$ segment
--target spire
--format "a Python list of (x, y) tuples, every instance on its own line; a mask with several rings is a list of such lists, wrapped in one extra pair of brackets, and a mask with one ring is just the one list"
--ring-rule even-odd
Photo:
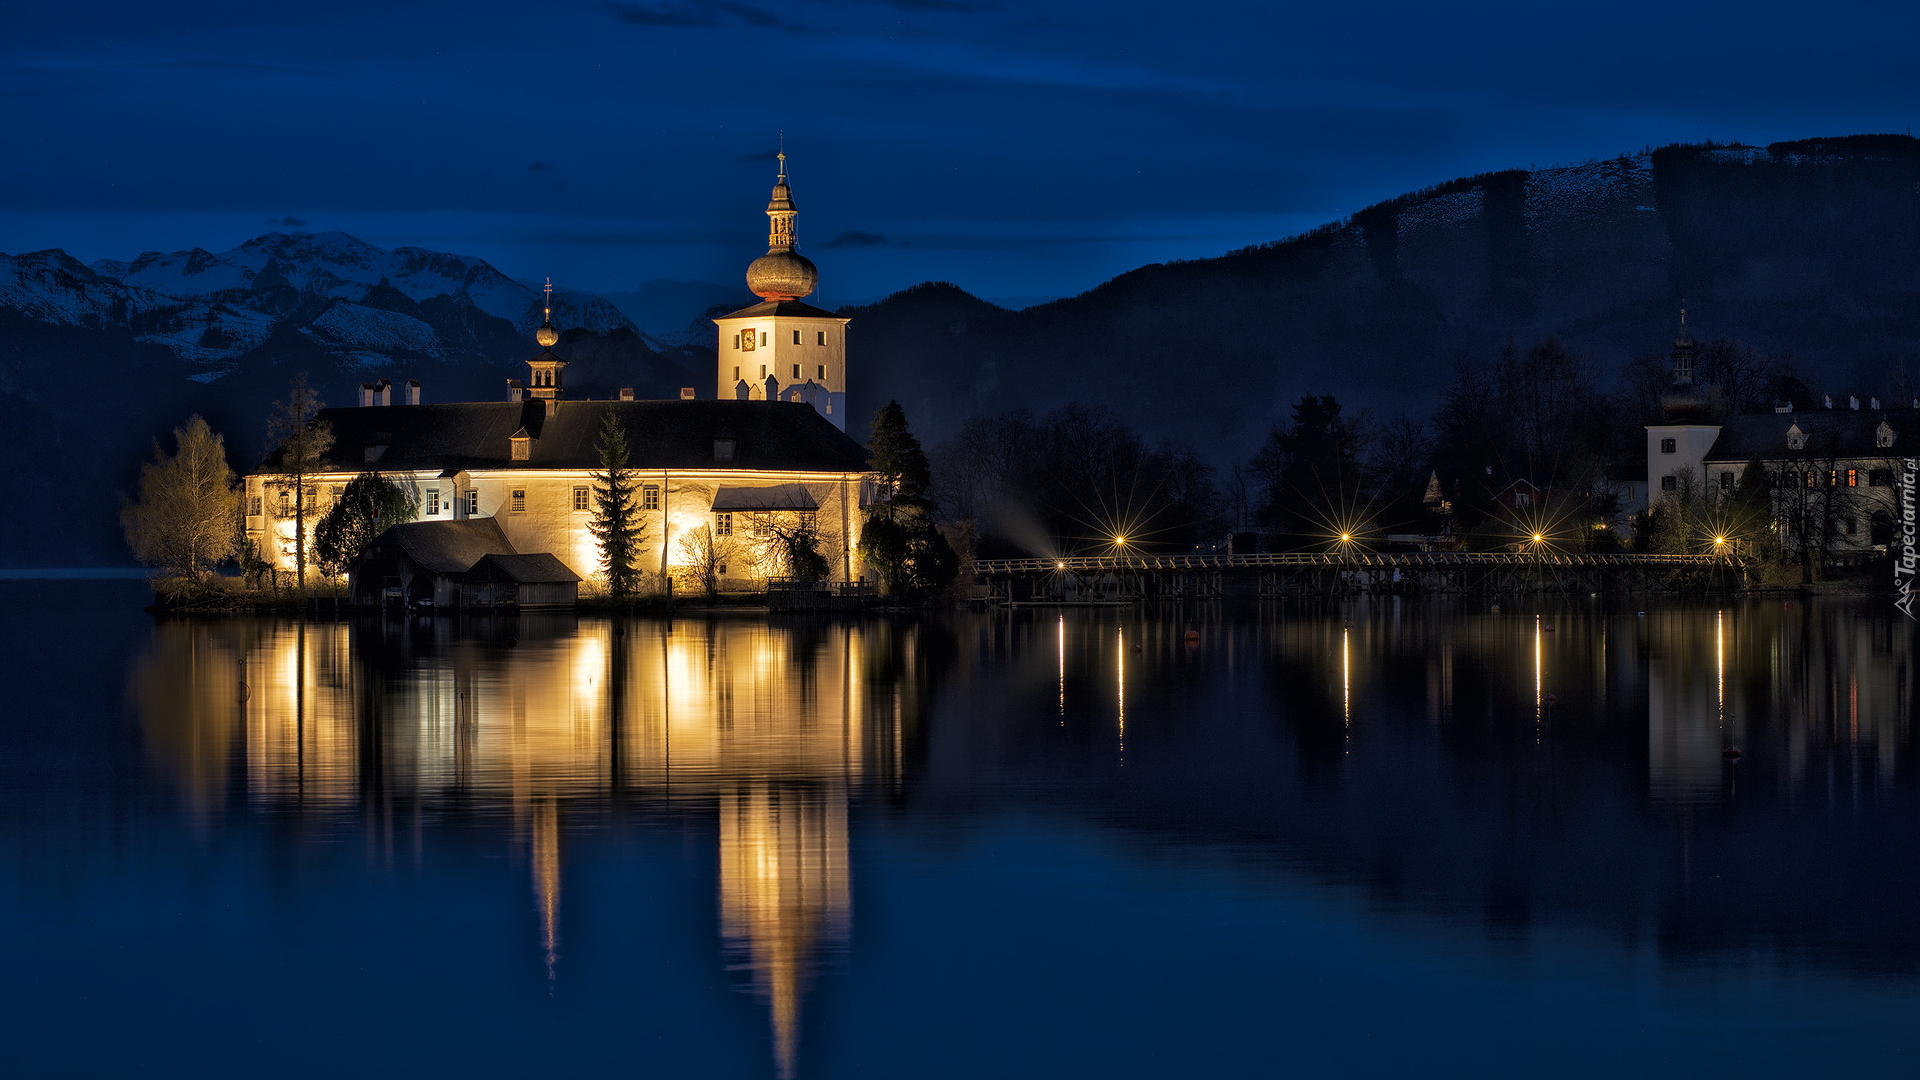
[(787, 161), (783, 145), (777, 154), (778, 173), (766, 211), (769, 221), (767, 254), (754, 261), (747, 270), (747, 282), (750, 290), (765, 300), (793, 300), (812, 294), (817, 285), (817, 270), (811, 262), (797, 252), (797, 210), (787, 178)]
[(551, 323), (551, 298), (554, 290), (549, 276), (543, 288), (544, 297), (543, 304), (543, 322), (536, 332), (536, 340), (543, 350), (549, 350), (559, 341), (559, 335)]
[(1694, 343), (1688, 334), (1686, 328), (1686, 309), (1684, 305), (1679, 309), (1680, 321), (1671, 355), (1674, 371), (1674, 385), (1679, 386), (1690, 386), (1693, 382)]

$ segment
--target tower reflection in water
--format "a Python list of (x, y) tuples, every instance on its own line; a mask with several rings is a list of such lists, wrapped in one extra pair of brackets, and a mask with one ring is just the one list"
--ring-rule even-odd
[[(777, 1071), (791, 1076), (798, 1048), (802, 997), (814, 963), (850, 937), (848, 803), (869, 785), (897, 786), (905, 741), (916, 731), (920, 709), (917, 628), (877, 624), (803, 628), (744, 621), (572, 621), (543, 626), (521, 619), (515, 639), (450, 638), (445, 628), (415, 647), (394, 629), (265, 621), (164, 624), (134, 681), (150, 749), (183, 787), (189, 807), (205, 815), (242, 797), (249, 811), (364, 818), (370, 842), (392, 844), (396, 816), (423, 816), (502, 814), (529, 861), (543, 959), (550, 980), (563, 968), (563, 818), (646, 808), (717, 816), (719, 924), (727, 950), (770, 1009)], [(238, 764), (245, 791), (228, 790)]]

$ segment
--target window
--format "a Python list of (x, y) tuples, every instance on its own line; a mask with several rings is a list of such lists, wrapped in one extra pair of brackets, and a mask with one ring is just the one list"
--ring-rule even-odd
[(801, 378), (801, 365), (795, 363), (792, 367), (792, 378), (797, 381)]
[(715, 567), (716, 574), (720, 576), (725, 576), (728, 572), (727, 564), (721, 563)]
[(1735, 485), (1735, 479), (1733, 471), (1721, 471), (1719, 478), (1719, 486), (1722, 491), (1729, 491), (1733, 489)]
[(477, 489), (469, 489), (466, 494), (466, 515), (473, 516), (479, 514), (479, 495)]
[(768, 344), (768, 332), (761, 332), (759, 342), (760, 345), (764, 346)]
[(1840, 472), (1836, 468), (1828, 471), (1828, 487), (1838, 487), (1840, 483)]
[(577, 511), (586, 511), (590, 509), (590, 489), (586, 486), (575, 486), (572, 490), (572, 510)]
[(644, 511), (658, 511), (660, 507), (660, 487), (656, 485), (646, 485), (642, 487), (640, 509)]
[(524, 512), (526, 508), (526, 489), (511, 489), (510, 494), (510, 512)]
[(719, 462), (731, 462), (734, 458), (736, 450), (736, 440), (730, 439), (714, 439), (714, 461)]
[(824, 331), (819, 331), (817, 334), (817, 345), (824, 346), (827, 344), (826, 339), (826, 335)]
[(425, 508), (425, 515), (430, 516), (438, 515), (440, 511), (440, 491), (435, 488), (426, 491)]
[(1817, 473), (1812, 470), (1807, 470), (1805, 476), (1805, 481), (1807, 489), (1814, 489), (1817, 485)]
[(1524, 490), (1519, 490), (1514, 493), (1514, 505), (1517, 507), (1529, 507), (1532, 503), (1532, 493)]
[(1837, 520), (1838, 532), (1843, 535), (1852, 536), (1856, 534), (1856, 520), (1850, 516), (1841, 517)]
[(735, 351), (741, 350), (742, 345), (742, 336), (737, 333), (733, 337), (732, 346)]
[(291, 517), (293, 512), (292, 501), (292, 491), (282, 488), (279, 493), (279, 517)]
[(1677, 452), (1677, 440), (1673, 438), (1665, 438), (1660, 441), (1660, 452), (1669, 454)]
[(1846, 482), (1848, 487), (1855, 487), (1859, 486), (1858, 470), (1849, 468), (1846, 472)]
[(768, 375), (768, 369), (767, 365), (760, 365), (760, 379), (764, 381)]
[(254, 495), (250, 497), (249, 506), (249, 516), (257, 517), (262, 515), (263, 511), (263, 500), (261, 495)]
[(1868, 471), (1868, 484), (1872, 487), (1892, 487), (1892, 470), (1885, 468), (1881, 469), (1872, 469)]
[(792, 343), (796, 345), (802, 344), (801, 331), (797, 329), (792, 331)]
[(817, 365), (817, 379), (823, 382), (826, 378), (826, 365)]
[(1673, 475), (1669, 474), (1661, 477), (1661, 489), (1664, 491), (1673, 491), (1677, 489), (1677, 478)]
[(716, 536), (731, 536), (733, 531), (732, 513), (728, 512), (719, 512), (714, 515), (714, 532)]
[(817, 530), (817, 512), (813, 511), (801, 511), (798, 516), (800, 525), (804, 528), (810, 530)]

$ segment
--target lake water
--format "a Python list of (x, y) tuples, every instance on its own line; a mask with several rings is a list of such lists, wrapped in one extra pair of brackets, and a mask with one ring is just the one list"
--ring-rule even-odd
[(0, 582), (0, 644), (10, 673), (0, 720), (0, 942), (6, 961), (0, 1067), (7, 1075), (917, 1077), (1910, 1075), (1920, 1064), (1920, 763), (1914, 742), (1915, 632), (1887, 603), (1759, 600), (1636, 610), (1535, 602), (1211, 610), (1045, 609), (900, 620), (534, 618), (456, 627), (443, 622), (303, 623), (269, 618), (154, 622), (138, 582)]

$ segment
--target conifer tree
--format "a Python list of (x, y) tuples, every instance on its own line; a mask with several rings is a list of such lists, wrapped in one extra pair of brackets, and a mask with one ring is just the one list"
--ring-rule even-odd
[(237, 539), (235, 526), (241, 506), (233, 472), (228, 465), (221, 436), (213, 432), (202, 418), (195, 414), (184, 427), (173, 430), (176, 452), (167, 456), (156, 439), (153, 447), (154, 461), (142, 464), (137, 500), (124, 503), (121, 518), (128, 544), (139, 561), (171, 574), (200, 580), (209, 569), (234, 555)]
[(292, 489), (295, 524), (294, 550), (297, 584), (304, 589), (307, 560), (307, 490), (306, 477), (325, 468), (325, 459), (334, 442), (330, 424), (314, 419), (325, 406), (309, 384), (305, 373), (299, 373), (291, 382), (289, 398), (284, 402), (277, 402), (269, 420), (269, 441), (276, 449), (270, 458), (279, 474), (287, 477)]
[(894, 400), (877, 412), (868, 446), (870, 470), (875, 474), (875, 498), (867, 509), (859, 549), (863, 559), (879, 573), (885, 592), (905, 597), (921, 598), (946, 588), (958, 573), (958, 557), (933, 521), (933, 505), (927, 494), (931, 484), (931, 470), (926, 454), (909, 429), (902, 407)]
[(638, 559), (645, 549), (642, 542), (646, 528), (638, 507), (636, 474), (628, 466), (630, 452), (625, 430), (616, 417), (614, 410), (610, 409), (603, 414), (603, 422), (596, 444), (600, 468), (593, 472), (593, 510), (588, 527), (600, 549), (600, 568), (614, 597), (624, 599), (634, 592), (639, 581)]

